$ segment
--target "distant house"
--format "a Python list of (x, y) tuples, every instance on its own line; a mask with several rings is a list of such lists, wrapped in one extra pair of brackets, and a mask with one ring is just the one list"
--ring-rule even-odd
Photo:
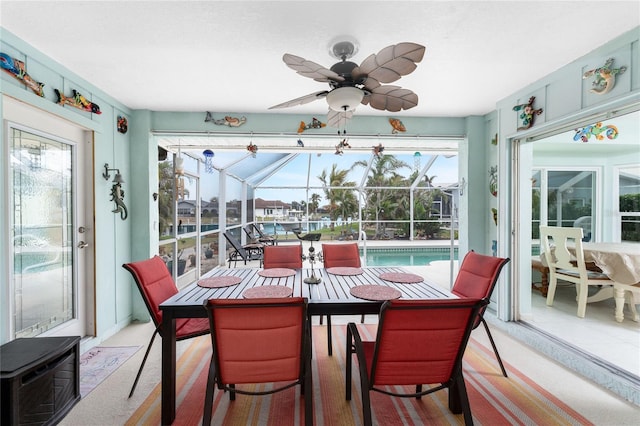
[[(178, 217), (195, 217), (196, 205), (196, 200), (178, 200)], [(217, 198), (210, 202), (205, 200), (201, 200), (201, 216), (205, 217), (214, 216), (218, 216), (218, 202)], [(231, 206), (231, 208), (235, 208), (235, 206)], [(229, 203), (228, 204), (228, 210), (229, 208)]]
[(287, 217), (291, 208), (291, 204), (283, 202), (279, 200), (266, 200), (259, 198), (254, 199), (255, 209), (255, 217), (263, 217), (268, 216), (278, 218), (283, 218)]

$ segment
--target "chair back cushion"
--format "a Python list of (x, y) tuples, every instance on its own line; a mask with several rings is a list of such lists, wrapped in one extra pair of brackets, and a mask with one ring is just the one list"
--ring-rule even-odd
[(475, 318), (481, 306), (485, 306), (488, 301), (477, 299), (457, 299), (403, 300), (399, 299), (385, 302), (382, 307), (370, 374), (372, 385), (401, 385), (447, 383), (461, 366), (462, 358)]
[[(508, 263), (510, 259), (484, 255), (479, 254), (471, 250), (464, 258), (452, 289), (452, 293), (462, 298), (470, 298), (485, 299), (489, 300), (497, 282), (500, 273), (503, 267)], [(474, 328), (479, 325), (486, 307), (482, 308), (474, 326)]]
[(322, 244), (322, 251), (324, 266), (325, 268), (338, 267), (360, 267), (361, 265), (359, 251), (357, 243), (337, 243), (333, 244)]
[(263, 299), (212, 299), (204, 303), (208, 308), (218, 383), (228, 384), (263, 383), (298, 380), (303, 372), (303, 339), (305, 334), (307, 300), (303, 298), (267, 298)]
[(302, 268), (302, 244), (296, 244), (293, 245), (265, 246), (264, 251), (263, 267), (266, 269), (271, 268), (287, 268), (298, 269)]
[(451, 292), (462, 298), (489, 298), (497, 281), (502, 268), (505, 264), (509, 262), (509, 258), (502, 258), (478, 254), (478, 253), (471, 251), (464, 257)]
[(134, 279), (156, 327), (159, 327), (162, 321), (162, 313), (159, 308), (160, 304), (178, 292), (177, 288), (169, 270), (162, 258), (156, 255), (150, 259), (141, 261), (124, 264), (123, 267), (131, 273)]

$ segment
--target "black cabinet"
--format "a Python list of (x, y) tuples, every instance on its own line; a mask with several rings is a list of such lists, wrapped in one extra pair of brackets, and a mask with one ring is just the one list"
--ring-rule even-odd
[(19, 338), (0, 347), (0, 405), (1, 409), (0, 424), (5, 425), (44, 425), (55, 424), (61, 420), (80, 399), (79, 380), (79, 336), (64, 337)]

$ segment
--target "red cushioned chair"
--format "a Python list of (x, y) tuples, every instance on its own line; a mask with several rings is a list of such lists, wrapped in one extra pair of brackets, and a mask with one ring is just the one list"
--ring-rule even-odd
[(324, 265), (325, 268), (338, 267), (354, 267), (358, 268), (361, 267), (361, 262), (357, 243), (337, 243), (335, 244), (322, 244), (322, 253)]
[[(129, 399), (133, 394), (157, 333), (163, 338), (162, 323), (162, 311), (158, 308), (160, 304), (178, 292), (176, 285), (164, 261), (158, 255), (150, 259), (137, 262), (123, 264), (123, 267), (131, 273), (135, 281), (156, 328), (152, 336), (130, 392)], [(183, 340), (209, 333), (209, 324), (206, 318), (181, 318), (176, 320), (176, 340)]]
[[(453, 287), (451, 291), (460, 298), (477, 298), (490, 299), (502, 269), (509, 261), (509, 258), (502, 258), (483, 255), (470, 251), (463, 259), (461, 266)], [(508, 377), (494, 341), (483, 315), (486, 309), (486, 307), (481, 310), (473, 329), (477, 328), (481, 323), (483, 324), (501, 369), (504, 377)]]
[[(313, 407), (310, 338), (307, 317), (307, 298), (292, 298), (238, 299), (213, 299), (206, 301), (204, 305), (208, 313), (213, 348), (206, 390), (203, 418), (203, 425), (209, 426), (211, 422), (215, 384), (220, 390), (229, 391), (231, 401), (235, 400), (236, 393), (247, 395), (262, 395), (275, 393), (290, 388), (299, 384), (305, 401), (305, 425), (313, 425)], [(269, 390), (251, 391), (238, 386), (239, 384), (276, 383)]]
[(293, 245), (265, 246), (263, 256), (263, 266), (265, 269), (274, 268), (279, 268), (302, 269), (302, 245), (300, 244)]
[[(347, 325), (346, 366), (346, 399), (351, 400), (352, 359), (355, 352), (357, 358), (361, 385), (364, 426), (372, 425), (370, 391), (376, 391), (390, 396), (419, 398), (423, 395), (449, 388), (449, 408), (454, 414), (464, 413), (465, 425), (472, 425), (473, 421), (462, 369), (462, 358), (471, 332), (480, 310), (489, 302), (485, 299), (434, 299), (430, 300), (393, 300), (382, 303), (376, 341), (363, 341), (354, 322)], [(400, 387), (408, 385), (415, 386), (415, 392), (408, 388), (404, 393)], [(424, 384), (435, 385), (426, 390), (421, 390)]]
[[(361, 262), (357, 243), (337, 243), (333, 244), (322, 244), (322, 257), (325, 268), (340, 267), (352, 267), (357, 268), (361, 267)], [(332, 342), (331, 321), (331, 317), (327, 314), (328, 340), (328, 354), (332, 356)], [(361, 322), (364, 322), (364, 315), (362, 315)], [(322, 315), (320, 318), (320, 324), (322, 324)]]

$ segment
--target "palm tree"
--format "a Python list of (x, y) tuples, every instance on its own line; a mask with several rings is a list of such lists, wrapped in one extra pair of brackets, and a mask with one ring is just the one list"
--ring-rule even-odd
[[(391, 155), (384, 155), (376, 158), (367, 180), (367, 187), (373, 189), (368, 189), (365, 193), (365, 208), (367, 212), (376, 218), (376, 236), (381, 234), (379, 221), (380, 215), (384, 210), (387, 217), (395, 219), (397, 213), (398, 201), (396, 200), (398, 193), (394, 190), (379, 188), (386, 187), (399, 186), (403, 179), (397, 172), (398, 169), (411, 167), (407, 163), (397, 159)], [(367, 167), (368, 163), (364, 161), (359, 161), (353, 164), (352, 168), (363, 166)], [(386, 210), (392, 206), (394, 210)], [(389, 206), (384, 207), (385, 203)]]
[(347, 217), (352, 216), (357, 209), (357, 200), (353, 189), (346, 189), (355, 187), (355, 182), (349, 181), (345, 181), (350, 170), (346, 169), (342, 170), (337, 168), (337, 164), (334, 163), (328, 176), (325, 168), (317, 178), (323, 183), (325, 197), (329, 202), (330, 217), (334, 221), (338, 216)]
[(309, 208), (312, 213), (316, 213), (318, 209), (321, 197), (318, 193), (313, 193), (310, 198), (312, 200), (309, 204)]
[(158, 198), (159, 220), (159, 235), (161, 238), (164, 231), (173, 221), (174, 195), (173, 178), (174, 176), (172, 163), (167, 161), (159, 163), (158, 168), (159, 177), (158, 184)]

